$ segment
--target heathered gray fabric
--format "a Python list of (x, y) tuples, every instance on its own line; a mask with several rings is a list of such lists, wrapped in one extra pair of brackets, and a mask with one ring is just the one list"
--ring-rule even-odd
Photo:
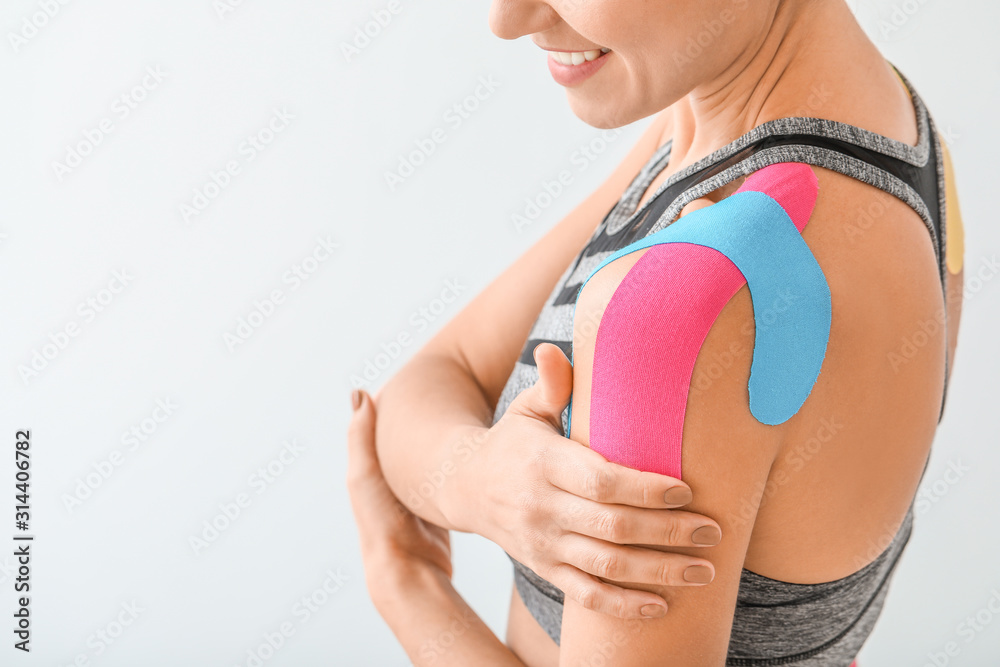
[[(611, 236), (628, 226), (657, 195), (671, 185), (708, 165), (717, 163), (739, 152), (755, 141), (767, 136), (802, 132), (840, 139), (896, 157), (917, 167), (926, 165), (931, 150), (940, 153), (936, 128), (922, 100), (906, 77), (899, 74), (912, 96), (918, 124), (918, 141), (915, 147), (861, 128), (821, 118), (800, 117), (776, 119), (761, 124), (731, 143), (671, 175), (639, 209), (635, 205), (645, 190), (666, 163), (669, 156), (669, 141), (660, 148), (650, 161), (661, 168), (649, 177), (649, 165), (642, 170), (610, 215), (606, 224), (606, 232)], [(865, 182), (898, 197), (912, 207), (923, 219), (936, 245), (937, 233), (932, 224), (926, 205), (912, 188), (885, 172), (860, 161), (829, 150), (812, 146), (786, 146), (765, 150), (686, 191), (660, 219), (650, 234), (672, 223), (685, 205), (725, 184), (771, 164), (784, 161), (799, 161), (831, 169)], [(937, 167), (939, 183), (939, 199), (937, 203), (942, 209), (945, 196), (943, 166), (939, 159)], [(944, 257), (938, 258), (943, 267)]]
[[(870, 563), (847, 577), (832, 582), (804, 585), (777, 581), (743, 569), (738, 600), (738, 622), (733, 625), (727, 665), (780, 664), (761, 660), (761, 656), (797, 656), (796, 665), (849, 665), (861, 644), (853, 642), (845, 633), (864, 630), (861, 641), (868, 635), (881, 607), (880, 594), (884, 595), (897, 561), (910, 537), (913, 517), (912, 503), (902, 524), (888, 546)], [(794, 632), (775, 632), (775, 628), (794, 628)], [(864, 620), (866, 613), (871, 625), (859, 627)]]
[(598, 266), (602, 260), (613, 252), (609, 251), (608, 252), (598, 253), (581, 259), (577, 267), (569, 277), (567, 284), (575, 284), (582, 283), (589, 275), (592, 270)]
[[(818, 584), (794, 584), (771, 579), (743, 569), (726, 664), (731, 667), (761, 667), (775, 665), (794, 665), (798, 667), (844, 667), (849, 666), (870, 633), (881, 611), (897, 561), (909, 539), (912, 530), (913, 510), (912, 504), (901, 526), (888, 546), (868, 565), (840, 580)], [(515, 559), (511, 559), (515, 569), (514, 582), (520, 596), (533, 616), (558, 645), (564, 597), (560, 590)]]
[[(572, 305), (564, 306), (552, 306), (553, 301), (568, 278), (573, 268), (571, 263), (564, 271), (560, 279), (550, 294), (544, 307), (536, 321), (529, 338), (544, 338), (551, 341), (571, 342), (573, 336)], [(539, 376), (536, 366), (516, 361), (515, 366), (499, 398), (493, 421), (494, 425), (502, 416), (507, 408), (517, 395), (537, 382)], [(568, 414), (569, 410), (568, 406), (562, 411), (562, 425), (563, 433), (568, 431)], [(545, 335), (539, 336), (534, 335), (536, 330)]]
[[(845, 667), (850, 664), (871, 631), (881, 611), (894, 569), (912, 531), (913, 509), (912, 503), (897, 533), (872, 562), (842, 580), (811, 585), (780, 582), (743, 569), (726, 665), (744, 667), (791, 665), (798, 667)], [(851, 125), (815, 118), (785, 118), (762, 124), (736, 141), (669, 177), (640, 208), (638, 200), (669, 161), (671, 141), (660, 147), (635, 177), (618, 202), (594, 232), (592, 240), (603, 234), (612, 236), (627, 228), (668, 186), (703, 168), (731, 157), (759, 137), (778, 134), (803, 133), (844, 139), (858, 145), (896, 157), (918, 167), (925, 167), (932, 152), (937, 156), (938, 202), (925, 202), (912, 187), (876, 166), (836, 151), (809, 145), (787, 145), (764, 148), (679, 194), (648, 231), (648, 235), (674, 222), (685, 204), (745, 175), (777, 162), (796, 161), (834, 170), (884, 190), (910, 205), (920, 216), (932, 237), (943, 281), (944, 262), (945, 192), (940, 142), (931, 116), (909, 81), (900, 75), (910, 92), (918, 120), (918, 143), (914, 147)], [(553, 304), (564, 289), (581, 283), (610, 251), (597, 253), (567, 267), (542, 310), (528, 338), (570, 344), (573, 334), (573, 303)], [(564, 596), (560, 590), (514, 558), (515, 586), (527, 607), (549, 636), (559, 644)], [(515, 397), (539, 379), (535, 365), (517, 361), (499, 400), (494, 416), (495, 424)], [(927, 205), (937, 205), (942, 237), (938, 240)], [(562, 431), (567, 432), (569, 407), (562, 411)]]
[(852, 177), (879, 188), (897, 197), (909, 205), (920, 215), (936, 245), (937, 232), (934, 227), (927, 207), (917, 193), (909, 186), (897, 178), (860, 160), (829, 150), (813, 146), (780, 146), (763, 150), (693, 187), (685, 191), (683, 195), (673, 202), (654, 227), (654, 232), (673, 223), (685, 205), (729, 182), (775, 163), (786, 162), (801, 162), (826, 168)]
[[(667, 165), (671, 152), (672, 138), (660, 147), (643, 167), (626, 189), (619, 201), (612, 211), (607, 222), (608, 233), (614, 234), (633, 218), (630, 212), (636, 211), (638, 202), (656, 177)], [(658, 188), (654, 196), (659, 193), (663, 188)]]

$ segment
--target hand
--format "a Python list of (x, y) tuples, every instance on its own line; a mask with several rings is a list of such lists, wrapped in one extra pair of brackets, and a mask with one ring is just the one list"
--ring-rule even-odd
[(364, 390), (359, 390), (360, 404), (353, 414), (348, 431), (348, 453), (347, 486), (358, 530), (367, 583), (372, 597), (377, 600), (394, 593), (382, 589), (401, 578), (396, 574), (427, 567), (442, 571), (447, 579), (452, 573), (449, 531), (424, 520), (410, 512), (394, 495), (384, 478), (376, 455), (375, 440), (375, 405), (373, 400)]
[[(534, 349), (540, 380), (517, 396), (500, 420), (487, 430), (462, 476), (461, 502), (455, 502), (456, 520), (495, 543), (586, 608), (624, 618), (638, 618), (665, 614), (666, 601), (655, 593), (618, 586), (608, 580), (658, 585), (697, 585), (684, 579), (685, 568), (697, 564), (713, 569), (709, 560), (659, 550), (671, 547), (713, 546), (722, 538), (718, 523), (701, 515), (673, 509), (691, 502), (691, 488), (677, 479), (616, 464), (578, 442), (562, 437), (561, 412), (570, 400), (573, 366), (558, 347), (545, 342)], [(640, 610), (649, 603), (663, 608), (646, 615)]]

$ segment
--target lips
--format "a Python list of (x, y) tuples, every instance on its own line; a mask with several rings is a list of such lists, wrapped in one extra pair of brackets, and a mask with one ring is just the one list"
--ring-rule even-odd
[(549, 51), (548, 66), (551, 74), (557, 83), (567, 87), (576, 86), (594, 74), (606, 63), (613, 52), (603, 48), (585, 51)]

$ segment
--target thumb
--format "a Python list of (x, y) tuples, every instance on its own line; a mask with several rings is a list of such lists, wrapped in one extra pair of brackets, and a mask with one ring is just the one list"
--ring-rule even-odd
[(533, 385), (519, 394), (511, 404), (515, 412), (549, 422), (558, 432), (562, 430), (561, 414), (570, 401), (573, 382), (573, 367), (569, 360), (559, 347), (551, 343), (541, 343), (534, 348), (533, 354), (539, 374), (539, 380)]

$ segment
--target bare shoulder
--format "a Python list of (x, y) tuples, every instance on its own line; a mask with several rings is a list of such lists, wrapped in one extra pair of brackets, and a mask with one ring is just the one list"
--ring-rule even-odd
[[(925, 383), (937, 385), (928, 389), (930, 403), (939, 403), (944, 356), (944, 336), (934, 333), (921, 347), (925, 353), (909, 360), (913, 367), (908, 370), (894, 360), (893, 352), (927, 318), (943, 318), (944, 302), (933, 238), (921, 217), (908, 205), (896, 197), (860, 181), (827, 169), (812, 167), (819, 181), (819, 196), (809, 224), (802, 235), (823, 271), (831, 292), (834, 314), (824, 371), (830, 381), (859, 379), (852, 374), (862, 373), (869, 383), (888, 382), (901, 376), (919, 376)], [(892, 405), (892, 397), (883, 397), (882, 408)], [(900, 395), (899, 402), (904, 404), (909, 398)], [(931, 409), (933, 420), (936, 424), (937, 413)]]
[(823, 271), (831, 293), (832, 317), (829, 340), (822, 371), (806, 404), (791, 421), (766, 488), (747, 557), (747, 568), (773, 578), (800, 583), (815, 583), (847, 576), (876, 558), (895, 535), (913, 498), (936, 429), (943, 388), (946, 338), (944, 302), (932, 237), (919, 215), (904, 202), (872, 186), (830, 170), (814, 167), (820, 184), (817, 203), (803, 237)]

